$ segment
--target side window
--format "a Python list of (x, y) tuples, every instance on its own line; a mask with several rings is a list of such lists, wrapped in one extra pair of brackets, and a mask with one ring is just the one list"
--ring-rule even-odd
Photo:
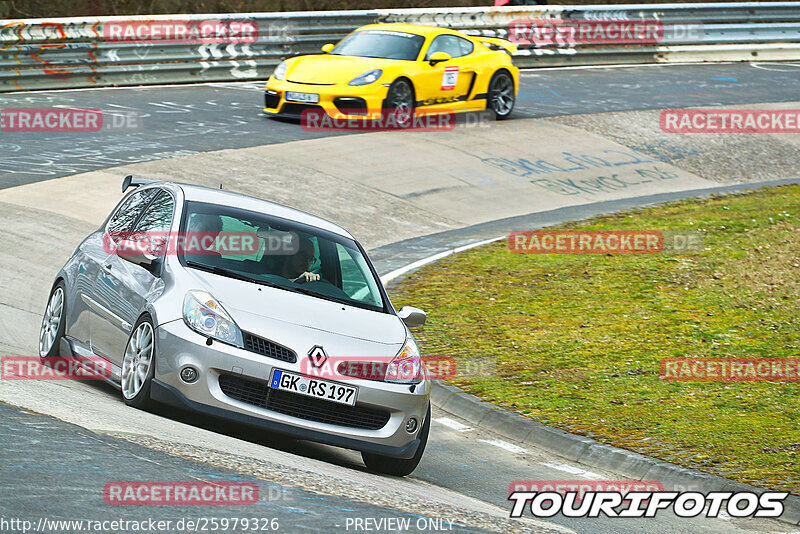
[(352, 299), (374, 305), (379, 305), (371, 295), (378, 294), (378, 290), (368, 268), (360, 254), (352, 255), (347, 248), (338, 243), (336, 245), (341, 269), (342, 279), (342, 290)]
[(161, 191), (157, 197), (150, 204), (136, 225), (134, 232), (148, 233), (147, 240), (155, 253), (163, 254), (167, 243), (167, 235), (172, 223), (174, 208), (174, 202), (172, 196), (165, 191)]
[(461, 56), (469, 55), (474, 50), (474, 46), (472, 42), (464, 38), (456, 37), (460, 43), (461, 51)]
[(159, 195), (150, 205), (136, 226), (134, 232), (165, 232), (169, 231), (172, 221), (174, 209), (174, 202), (172, 196), (163, 190)]
[(149, 202), (157, 192), (157, 189), (138, 190), (133, 193), (125, 200), (112, 217), (109, 222), (107, 228), (107, 232), (123, 232), (130, 231), (133, 224), (142, 210)]
[(471, 42), (465, 39), (451, 35), (440, 35), (434, 39), (430, 46), (426, 55), (426, 60), (429, 60), (432, 54), (436, 52), (442, 52), (446, 53), (453, 58), (464, 56), (472, 52), (473, 46)]

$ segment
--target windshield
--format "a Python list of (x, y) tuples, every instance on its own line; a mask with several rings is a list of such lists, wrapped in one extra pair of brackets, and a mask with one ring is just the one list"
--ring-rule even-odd
[(382, 312), (384, 303), (379, 286), (368, 261), (355, 241), (321, 229), (247, 210), (197, 202), (187, 202), (179, 233), (190, 243), (194, 239), (199, 246), (187, 246), (178, 251), (179, 259), (184, 266), (279, 288)]
[(341, 41), (330, 53), (334, 55), (381, 58), (413, 61), (416, 60), (425, 41), (423, 36), (409, 33), (383, 30), (363, 30), (351, 34)]

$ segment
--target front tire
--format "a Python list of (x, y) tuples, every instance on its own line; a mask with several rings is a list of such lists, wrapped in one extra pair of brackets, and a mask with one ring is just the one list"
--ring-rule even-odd
[(390, 87), (385, 100), (383, 112), (384, 117), (393, 115), (396, 122), (400, 127), (404, 127), (412, 123), (413, 119), (415, 103), (415, 99), (413, 87), (408, 80), (402, 78), (394, 81)]
[(153, 323), (149, 316), (145, 315), (139, 319), (133, 329), (126, 346), (121, 373), (121, 386), (124, 402), (130, 406), (141, 409), (146, 409), (151, 407), (150, 391), (155, 369), (155, 336)]
[(421, 442), (413, 458), (407, 459), (399, 459), (371, 453), (362, 452), (362, 458), (366, 466), (369, 470), (385, 474), (397, 476), (406, 476), (412, 473), (418, 465), (421, 459), (425, 449), (429, 435), (431, 420), (431, 408), (429, 403), (423, 426), (420, 432), (419, 438)]
[(60, 342), (63, 337), (65, 332), (66, 300), (66, 288), (63, 280), (59, 280), (51, 292), (47, 307), (44, 314), (40, 331), (39, 344), (39, 355), (44, 363), (49, 358), (53, 358), (60, 355)]
[(487, 98), (487, 108), (494, 112), (496, 119), (501, 120), (509, 117), (514, 107), (515, 101), (515, 88), (513, 79), (507, 71), (502, 70), (495, 73), (490, 82)]

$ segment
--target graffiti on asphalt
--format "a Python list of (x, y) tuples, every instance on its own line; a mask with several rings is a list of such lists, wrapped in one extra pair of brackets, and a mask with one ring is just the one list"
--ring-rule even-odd
[[(594, 194), (609, 192), (655, 181), (671, 180), (678, 177), (677, 174), (659, 167), (660, 160), (654, 159), (634, 149), (621, 150), (613, 149), (605, 149), (596, 154), (574, 154), (570, 152), (562, 152), (560, 158), (547, 160), (543, 159), (536, 160), (521, 158), (514, 160), (503, 158), (486, 158), (481, 160), (486, 164), (518, 177), (529, 179), (530, 183), (561, 195)], [(577, 178), (559, 175), (579, 171), (603, 169), (603, 174), (589, 178)], [(627, 173), (609, 172), (622, 167)], [(551, 175), (546, 177), (538, 175)]]

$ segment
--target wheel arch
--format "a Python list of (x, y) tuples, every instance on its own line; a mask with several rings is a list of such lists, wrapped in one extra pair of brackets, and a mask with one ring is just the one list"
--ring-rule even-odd
[(416, 108), (416, 90), (415, 85), (412, 79), (408, 75), (402, 74), (396, 77), (391, 83), (387, 91), (387, 96), (383, 99), (382, 107), (386, 108), (386, 102), (388, 98), (388, 92), (391, 88), (397, 81), (404, 80), (409, 83), (412, 93), (414, 108)]
[(515, 96), (518, 90), (518, 85), (513, 74), (506, 66), (502, 66), (494, 71), (488, 79), (486, 87), (487, 94), (491, 84), (492, 79), (499, 73), (504, 72), (510, 77), (513, 85), (514, 84)]

